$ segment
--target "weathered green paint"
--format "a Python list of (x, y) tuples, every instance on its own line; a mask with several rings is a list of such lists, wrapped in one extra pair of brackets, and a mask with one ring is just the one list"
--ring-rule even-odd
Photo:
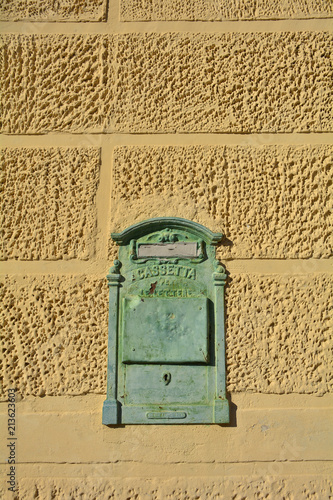
[(174, 299), (157, 297), (152, 299), (136, 296), (123, 298), (123, 313), (122, 336), (123, 343), (122, 354), (122, 362), (127, 363), (197, 363), (208, 362), (208, 316), (207, 299), (203, 298), (178, 298)]
[(123, 423), (153, 424), (224, 423), (229, 422), (229, 410), (225, 384), (224, 293), (226, 277), (224, 269), (215, 259), (215, 245), (223, 237), (194, 222), (175, 218), (156, 218), (137, 224), (111, 237), (120, 244), (119, 257), (108, 276), (110, 291), (108, 369), (108, 381), (107, 396), (103, 409), (103, 423), (108, 425)]

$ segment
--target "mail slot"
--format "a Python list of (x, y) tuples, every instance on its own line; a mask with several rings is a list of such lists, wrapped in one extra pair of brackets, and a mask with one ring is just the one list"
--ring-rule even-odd
[(107, 397), (103, 406), (103, 423), (107, 425), (126, 424), (166, 424), (225, 423), (229, 421), (229, 407), (226, 395), (225, 368), (224, 301), (225, 269), (215, 258), (215, 247), (222, 237), (222, 233), (214, 233), (199, 224), (181, 218), (156, 218), (139, 223), (111, 236), (119, 245), (119, 256), (107, 276), (109, 288), (109, 321), (108, 342)]

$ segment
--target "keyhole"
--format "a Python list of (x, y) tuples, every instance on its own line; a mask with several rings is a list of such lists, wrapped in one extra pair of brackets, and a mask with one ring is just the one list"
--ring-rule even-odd
[(171, 376), (170, 372), (166, 372), (163, 376), (164, 377), (162, 377), (165, 384), (166, 385), (168, 385), (169, 384), (171, 380)]

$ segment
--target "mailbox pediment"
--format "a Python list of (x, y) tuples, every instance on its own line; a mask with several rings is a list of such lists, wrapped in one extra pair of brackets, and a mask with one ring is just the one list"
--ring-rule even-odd
[(223, 235), (222, 233), (215, 233), (200, 224), (183, 218), (160, 217), (158, 218), (153, 218), (133, 225), (119, 233), (111, 233), (111, 238), (120, 245), (126, 245), (132, 239), (136, 239), (148, 235), (154, 238), (156, 233), (167, 230), (172, 230), (176, 233), (179, 231), (183, 231), (189, 238), (191, 235), (195, 238), (202, 239), (210, 244), (216, 244), (222, 239)]

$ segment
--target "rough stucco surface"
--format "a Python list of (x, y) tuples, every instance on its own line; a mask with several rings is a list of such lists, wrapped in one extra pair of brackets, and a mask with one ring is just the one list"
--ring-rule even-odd
[(37, 133), (60, 130), (67, 131), (172, 132), (287, 132), (329, 131), (332, 127), (331, 110), (331, 69), (329, 63), (331, 37), (330, 33), (298, 32), (294, 33), (260, 33), (211, 35), (168, 33), (164, 34), (90, 35), (32, 35), (4, 36), (1, 70), (3, 94), (3, 131), (11, 133)]
[(98, 468), (94, 477), (85, 477), (84, 484), (76, 478), (26, 478), (19, 482), (20, 500), (27, 500), (33, 498), (56, 498), (60, 500), (79, 498), (86, 500), (93, 500), (97, 498), (101, 500), (111, 499), (122, 500), (215, 500), (244, 499), (271, 500), (295, 498), (305, 500), (311, 500), (315, 498), (328, 499), (332, 491), (332, 483), (328, 480), (319, 476), (310, 477), (302, 476), (281, 478), (273, 475), (268, 477), (244, 476), (229, 477), (224, 480), (218, 477), (176, 477), (148, 479), (132, 478), (121, 479), (113, 478), (112, 480), (98, 477)]
[[(112, 229), (118, 231), (134, 223), (151, 217), (164, 215), (189, 218), (218, 231), (222, 229), (232, 242), (232, 246), (221, 246), (218, 251), (219, 257), (260, 258), (328, 258), (331, 254), (330, 236), (332, 229), (328, 216), (332, 204), (331, 179), (332, 147), (324, 146), (289, 146), (202, 146), (168, 147), (150, 146), (116, 147), (114, 154)], [(110, 256), (114, 257), (114, 247), (110, 245)]]
[(329, 131), (332, 127), (330, 112), (331, 93), (329, 53), (332, 36), (328, 33), (304, 32), (295, 33), (201, 34), (131, 34), (118, 37), (118, 47), (116, 60), (118, 67), (118, 83), (115, 100), (114, 127), (118, 131), (141, 132), (286, 132)]
[(147, 0), (143, 3), (142, 0), (120, 0), (120, 14), (123, 21), (185, 20), (188, 21), (194, 21), (201, 20), (206, 21), (262, 19), (277, 19), (294, 18), (299, 19), (317, 17), (327, 17), (332, 15), (332, 3), (328, 0), (293, 0), (289, 1), (263, 0), (233, 0), (226, 2), (222, 0), (188, 0), (185, 2), (182, 0)]
[(103, 129), (102, 118), (109, 110), (108, 105), (110, 101), (112, 65), (107, 64), (111, 45), (103, 36), (91, 35), (3, 35), (1, 63), (1, 84), (3, 91), (2, 129), (5, 133), (37, 133), (43, 131), (69, 130), (73, 131)]
[[(0, 485), (0, 498), (20, 499), (153, 500), (319, 500), (333, 498), (331, 478), (332, 438), (332, 361), (329, 317), (332, 300), (328, 211), (332, 208), (329, 133), (332, 129), (332, 70), (330, 63), (332, 32), (329, 25), (333, 4), (328, 0), (2, 0), (0, 8), (4, 31), (0, 48), (1, 121), (3, 156), (2, 255), (0, 289), (1, 352), (0, 361), (0, 438), (3, 478), (9, 473), (7, 388), (16, 389), (16, 493), (10, 494), (4, 481)], [(226, 265), (229, 277), (226, 289), (226, 363), (227, 391), (230, 398), (230, 425), (102, 425), (102, 408), (106, 395), (108, 317), (108, 287), (105, 275), (118, 251), (109, 234), (146, 218), (166, 215), (184, 217), (226, 234), (227, 240), (217, 248), (217, 257)]]
[(1, 195), (1, 246), (0, 259), (38, 260), (43, 259), (69, 259), (73, 258), (86, 259), (94, 255), (96, 226), (96, 208), (95, 199), (99, 180), (100, 150), (96, 148), (7, 148), (0, 152), (2, 168)]
[(54, 0), (2, 0), (0, 8), (0, 20), (8, 21), (9, 20), (19, 20), (44, 21), (48, 22), (53, 21), (106, 21), (106, 12), (107, 0), (59, 0), (55, 2)]
[(226, 323), (227, 333), (226, 349), (227, 353), (227, 374), (229, 391), (243, 392), (286, 393), (290, 392), (323, 394), (332, 391), (333, 373), (331, 368), (332, 346), (330, 339), (330, 309), (333, 305), (332, 298), (331, 281), (329, 276), (311, 275), (304, 277), (271, 277), (239, 275), (233, 277), (228, 292)]
[(5, 386), (15, 387), (21, 395), (33, 394), (40, 396), (44, 394), (83, 394), (89, 392), (105, 392), (107, 349), (107, 324), (108, 298), (105, 280), (90, 279), (80, 276), (64, 276), (59, 277), (47, 276), (43, 279), (36, 277), (8, 278), (8, 287), (2, 288), (3, 317), (4, 325)]
[[(107, 327), (108, 297), (106, 280), (79, 276), (50, 276), (7, 277), (1, 289), (1, 301), (3, 314), (4, 378), (3, 390), (15, 386), (21, 395), (49, 395), (97, 393), (106, 393)], [(323, 394), (332, 390), (332, 374), (330, 370), (330, 353), (328, 309), (331, 296), (329, 275), (315, 274), (308, 277), (283, 278), (275, 276), (235, 275), (227, 290), (227, 362), (228, 392), (257, 392), (278, 394), (287, 393)]]

